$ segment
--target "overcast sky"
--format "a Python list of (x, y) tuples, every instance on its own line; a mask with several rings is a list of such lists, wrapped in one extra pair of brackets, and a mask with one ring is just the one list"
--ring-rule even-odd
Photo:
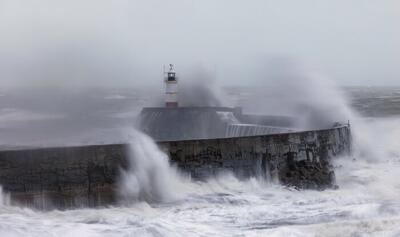
[(277, 58), (289, 59), (334, 80), (340, 85), (400, 85), (400, 1), (396, 0), (245, 0), (86, 0), (0, 0), (0, 82), (4, 87), (17, 85), (34, 86), (72, 85), (81, 86), (93, 85), (118, 86), (157, 85), (160, 81), (163, 64), (175, 63), (178, 71), (186, 72), (198, 67), (206, 68), (216, 74), (219, 82), (224, 85), (258, 85), (265, 65)]

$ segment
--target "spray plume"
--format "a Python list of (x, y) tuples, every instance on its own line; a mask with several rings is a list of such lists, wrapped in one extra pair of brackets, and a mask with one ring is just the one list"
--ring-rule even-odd
[(129, 202), (144, 201), (152, 203), (157, 202), (170, 202), (179, 199), (186, 180), (179, 173), (176, 167), (170, 165), (168, 156), (158, 148), (157, 144), (148, 136), (137, 131), (133, 130), (129, 135), (130, 138), (129, 151), (128, 169), (121, 171), (120, 189), (120, 195), (123, 202)]

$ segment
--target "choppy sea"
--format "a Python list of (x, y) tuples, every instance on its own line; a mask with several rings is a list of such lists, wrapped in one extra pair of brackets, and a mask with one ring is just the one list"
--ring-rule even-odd
[[(347, 106), (353, 115), (349, 119), (357, 141), (353, 156), (334, 159), (338, 189), (321, 191), (304, 190), (300, 191), (284, 187), (276, 183), (270, 183), (255, 177), (247, 180), (238, 180), (231, 174), (223, 174), (203, 182), (195, 182), (179, 176), (179, 171), (169, 168), (164, 156), (157, 151), (147, 151), (147, 162), (162, 163), (161, 173), (173, 180), (157, 191), (166, 197), (163, 202), (132, 201), (121, 206), (90, 209), (39, 211), (7, 204), (7, 195), (3, 193), (0, 199), (0, 236), (150, 236), (350, 236), (400, 236), (400, 88), (354, 87), (342, 89), (346, 103), (338, 106)], [(67, 92), (55, 91), (44, 93), (36, 91), (0, 91), (0, 143), (3, 148), (19, 147), (119, 142), (124, 140), (121, 131), (131, 126), (141, 107), (155, 103), (153, 95), (158, 93), (122, 89), (106, 90), (99, 90)], [(257, 107), (262, 107), (263, 103), (255, 105), (250, 101), (270, 100), (259, 90), (248, 88), (228, 88), (227, 93), (229, 99), (249, 112), (257, 112)], [(126, 183), (129, 187), (129, 180), (143, 189), (146, 178), (128, 174)], [(150, 139), (143, 139), (141, 144), (147, 149), (157, 149)], [(338, 112), (334, 109), (328, 113)]]

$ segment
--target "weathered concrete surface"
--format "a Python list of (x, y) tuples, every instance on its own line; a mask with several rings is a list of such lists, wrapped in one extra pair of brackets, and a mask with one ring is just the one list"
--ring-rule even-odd
[(243, 114), (242, 109), (238, 107), (234, 108), (226, 107), (178, 107), (176, 108), (153, 107), (149, 108), (144, 108), (141, 112), (139, 118), (139, 127), (147, 134), (159, 141), (220, 138), (236, 136), (240, 136), (273, 134), (294, 131), (293, 127), (295, 123), (293, 118), (281, 116), (253, 115)]
[[(333, 157), (350, 151), (351, 138), (349, 127), (345, 126), (325, 130), (247, 137), (195, 140), (160, 142), (159, 146), (169, 154), (172, 161), (184, 172), (190, 173), (193, 178), (204, 178), (225, 170), (231, 171), (240, 177), (257, 176), (279, 180), (282, 184), (302, 188), (309, 188), (322, 189), (335, 186), (334, 175), (330, 161)], [(92, 206), (112, 204), (118, 199), (116, 190), (120, 169), (127, 168), (127, 145), (117, 144), (106, 145), (75, 147), (49, 148), (0, 152), (0, 183), (6, 192), (10, 192), (12, 201), (41, 208), (83, 206)]]
[(27, 150), (5, 151), (0, 152), (0, 185), (2, 185), (5, 191), (10, 192), (13, 200), (35, 206), (40, 208), (44, 207), (48, 208), (54, 205), (58, 207), (71, 206), (92, 206), (108, 203), (115, 199), (114, 194), (115, 184), (117, 180), (120, 168), (126, 167), (126, 147), (123, 145), (100, 145), (98, 146), (68, 147), (58, 148), (47, 148)]
[(161, 145), (170, 153), (171, 160), (177, 163), (180, 169), (191, 173), (194, 178), (203, 178), (217, 173), (222, 170), (228, 170), (233, 172), (237, 175), (243, 177), (258, 175), (266, 176), (266, 178), (279, 180), (283, 184), (300, 188), (306, 188), (323, 189), (335, 186), (334, 174), (331, 165), (331, 158), (343, 154), (347, 154), (350, 152), (351, 140), (350, 128), (346, 126), (338, 128), (323, 130), (283, 134), (233, 138), (196, 140), (171, 142), (162, 143)]

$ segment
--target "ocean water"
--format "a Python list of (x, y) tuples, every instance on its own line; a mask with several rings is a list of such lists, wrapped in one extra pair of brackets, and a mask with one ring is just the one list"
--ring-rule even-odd
[[(63, 139), (56, 141), (62, 143), (73, 142), (84, 133), (85, 137), (80, 143), (117, 141), (121, 139), (132, 139), (132, 148), (132, 162), (141, 162), (143, 173), (133, 170), (127, 173), (121, 187), (121, 195), (125, 201), (121, 206), (91, 209), (41, 211), (9, 205), (8, 196), (0, 190), (0, 237), (19, 236), (286, 236), (400, 236), (400, 88), (345, 88), (344, 93), (350, 105), (346, 109), (341, 101), (333, 100), (342, 108), (327, 112), (339, 113), (351, 111), (350, 119), (356, 141), (353, 156), (334, 159), (338, 189), (321, 191), (304, 190), (300, 191), (284, 187), (274, 182), (266, 182), (255, 177), (245, 180), (239, 180), (229, 173), (214, 177), (205, 182), (196, 182), (180, 175), (178, 170), (168, 164), (167, 157), (158, 150), (151, 139), (136, 133), (123, 136), (118, 132), (132, 121), (138, 108), (150, 101), (149, 97), (131, 92), (96, 93), (96, 99), (89, 100), (90, 106), (78, 109), (71, 105), (69, 113), (43, 105), (27, 107), (18, 103), (17, 97), (1, 100), (0, 122), (9, 126), (0, 127), (6, 135), (12, 127), (16, 133), (1, 142), (5, 147), (20, 144), (27, 146), (46, 144), (46, 138), (65, 132)], [(255, 97), (258, 101), (263, 93), (250, 89), (237, 88), (228, 90), (228, 94), (237, 104), (247, 106)], [(29, 124), (37, 124), (29, 132), (40, 132), (33, 129), (40, 129), (42, 140), (23, 135)], [(69, 131), (53, 131), (58, 125), (67, 122), (72, 122)], [(150, 179), (151, 175), (166, 177), (172, 181), (165, 184), (165, 179)], [(258, 107), (246, 106), (250, 113)], [(88, 123), (95, 115), (97, 119), (94, 123)], [(2, 92), (4, 98), (8, 92)], [(85, 125), (85, 130), (79, 129)]]

